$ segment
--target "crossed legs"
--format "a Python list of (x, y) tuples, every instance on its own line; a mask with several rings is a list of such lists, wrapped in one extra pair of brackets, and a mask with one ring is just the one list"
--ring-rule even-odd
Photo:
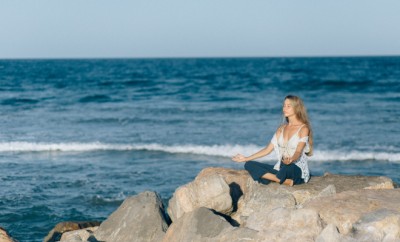
[(247, 170), (254, 180), (264, 184), (268, 184), (271, 181), (281, 183), (286, 185), (293, 186), (295, 182), (291, 179), (286, 179), (283, 181), (277, 177), (278, 171), (274, 169), (272, 165), (262, 163), (254, 161), (247, 161), (244, 166), (246, 170)]

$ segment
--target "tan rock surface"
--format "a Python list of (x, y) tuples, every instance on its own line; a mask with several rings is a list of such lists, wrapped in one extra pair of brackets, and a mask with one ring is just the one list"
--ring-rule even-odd
[(241, 197), (238, 203), (238, 208), (236, 213), (232, 214), (232, 218), (241, 224), (245, 224), (248, 217), (257, 216), (261, 212), (268, 213), (274, 209), (283, 207), (286, 208), (295, 208), (296, 202), (294, 196), (289, 192), (285, 189), (281, 189), (281, 185), (277, 184), (264, 185), (251, 181), (249, 181), (247, 192)]
[(400, 212), (392, 210), (384, 209), (380, 209), (364, 215), (353, 225), (353, 229), (354, 237), (359, 241), (363, 241), (367, 242), (372, 241), (400, 241)]
[(247, 186), (248, 180), (252, 180), (252, 178), (251, 178), (246, 170), (238, 170), (226, 168), (218, 167), (211, 167), (203, 169), (197, 176), (196, 179), (200, 179), (204, 177), (208, 177), (212, 175), (216, 174), (222, 177), (225, 181), (231, 188), (232, 189), (240, 189), (240, 191), (233, 191), (236, 192), (238, 193), (234, 195), (239, 195), (239, 198), (242, 194), (247, 192)]
[(60, 242), (64, 242), (81, 241), (88, 241), (89, 239), (98, 228), (98, 226), (94, 227), (91, 227), (83, 229), (77, 230), (72, 231), (63, 233)]
[[(393, 181), (389, 178), (380, 176), (358, 176), (340, 175), (336, 175), (327, 173), (322, 176), (313, 176), (308, 183), (294, 186), (293, 187), (281, 186), (284, 189), (292, 193), (296, 200), (296, 205), (301, 205), (315, 198), (330, 196), (336, 193), (340, 193), (346, 191), (355, 191), (361, 189), (394, 189)], [(271, 185), (276, 186), (276, 184), (269, 184)]]
[(351, 237), (347, 236), (345, 236), (339, 233), (337, 228), (336, 226), (332, 224), (328, 224), (319, 235), (316, 239), (315, 241), (318, 242), (357, 242), (357, 240)]
[(99, 221), (79, 222), (68, 221), (66, 222), (62, 222), (57, 224), (42, 241), (47, 242), (59, 241), (63, 233), (71, 231), (78, 230), (90, 227), (99, 226), (100, 222)]
[[(295, 206), (300, 209), (303, 204), (317, 198), (326, 197), (345, 191), (353, 191), (361, 189), (393, 189), (393, 183), (391, 179), (384, 177), (335, 175), (327, 173), (323, 176), (319, 177), (313, 176), (309, 183), (291, 187), (274, 183), (267, 185), (260, 184), (252, 180), (247, 171), (216, 167), (212, 167), (203, 169), (197, 176), (194, 181), (177, 189), (173, 197), (170, 201), (168, 211), (172, 221), (186, 213), (200, 207), (208, 207), (230, 216), (239, 223), (243, 223), (250, 214), (263, 210), (270, 210), (280, 207), (292, 208)], [(229, 188), (230, 201), (228, 197), (226, 186), (221, 185), (221, 181), (215, 177), (223, 179)], [(227, 201), (231, 202), (232, 206), (228, 204)]]
[(6, 230), (0, 227), (0, 242), (15, 242), (15, 240), (10, 236)]
[[(308, 183), (290, 187), (273, 183), (263, 186), (268, 186), (274, 189), (282, 189), (286, 190), (294, 196), (296, 200), (296, 205), (300, 205), (314, 198), (328, 196), (345, 191), (353, 191), (361, 189), (394, 189), (394, 182), (389, 178), (381, 176), (360, 176), (338, 175), (326, 173), (322, 176), (313, 176)], [(246, 170), (239, 170), (217, 167), (210, 167), (202, 170), (195, 179), (198, 179), (204, 177), (208, 177), (213, 174), (216, 174), (222, 177), (228, 185), (233, 186), (230, 184), (237, 184), (242, 192), (237, 193), (238, 198), (232, 198), (237, 200), (251, 188), (248, 187), (258, 183), (248, 181), (253, 181)]]
[(352, 230), (355, 223), (365, 214), (381, 209), (386, 209), (400, 212), (400, 189), (380, 190), (363, 189), (356, 191), (348, 191), (340, 193), (330, 197), (323, 197), (312, 200), (304, 204), (304, 208), (313, 209), (318, 212), (322, 220), (328, 224), (332, 224), (336, 226), (341, 234), (349, 234)]
[(259, 231), (271, 229), (272, 230), (277, 229), (275, 230), (283, 231), (287, 230), (294, 231), (300, 231), (307, 230), (307, 233), (311, 234), (314, 236), (319, 234), (322, 230), (322, 222), (319, 217), (317, 213), (313, 210), (307, 209), (295, 209), (281, 208), (277, 208), (269, 212), (260, 211), (257, 216), (251, 216), (246, 222), (245, 227), (253, 229)]
[(225, 214), (230, 214), (233, 209), (233, 205), (229, 186), (222, 177), (216, 174), (212, 174), (209, 176), (200, 177), (189, 183), (178, 188), (173, 195), (169, 202), (168, 209), (168, 213), (172, 221), (176, 220), (184, 214), (192, 211), (198, 208), (203, 207), (209, 208)]

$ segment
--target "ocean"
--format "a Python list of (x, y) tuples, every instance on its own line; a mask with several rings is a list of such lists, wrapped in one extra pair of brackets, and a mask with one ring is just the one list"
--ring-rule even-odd
[[(243, 164), (232, 162), (230, 157), (238, 153), (249, 155), (267, 145), (282, 120), (282, 103), (285, 96), (291, 94), (300, 96), (306, 105), (314, 134), (314, 156), (308, 161), (312, 175), (321, 175), (327, 172), (341, 174), (387, 176), (400, 184), (400, 57), (337, 57), (333, 58), (233, 58), (131, 59), (64, 59), (42, 60), (0, 60), (0, 226), (8, 230), (13, 237), (21, 241), (41, 241), (58, 222), (104, 220), (128, 197), (147, 190), (158, 192), (166, 204), (176, 188), (190, 181), (205, 167), (216, 166), (243, 170)], [(272, 154), (260, 160), (272, 164), (276, 161)]]

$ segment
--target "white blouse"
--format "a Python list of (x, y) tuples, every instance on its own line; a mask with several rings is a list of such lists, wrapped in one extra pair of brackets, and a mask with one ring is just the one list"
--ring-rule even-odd
[(283, 127), (280, 133), (279, 138), (277, 138), (275, 133), (271, 141), (274, 146), (275, 153), (277, 154), (278, 162), (274, 165), (274, 169), (279, 171), (281, 163), (282, 157), (289, 157), (293, 156), (299, 143), (304, 141), (306, 144), (303, 150), (301, 156), (293, 163), (301, 169), (302, 173), (302, 177), (304, 180), (304, 182), (308, 182), (310, 178), (310, 174), (308, 166), (308, 157), (305, 153), (310, 151), (308, 140), (309, 137), (307, 136), (300, 138), (299, 136), (299, 132), (304, 125), (298, 129), (298, 131), (286, 142), (284, 141), (283, 134)]

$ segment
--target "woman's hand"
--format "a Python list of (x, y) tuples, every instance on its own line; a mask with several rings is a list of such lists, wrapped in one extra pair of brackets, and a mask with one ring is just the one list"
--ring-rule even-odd
[(284, 164), (288, 165), (292, 163), (292, 159), (289, 157), (285, 157), (287, 158), (283, 158), (282, 161)]
[(232, 157), (233, 162), (234, 161), (237, 162), (245, 162), (247, 161), (245, 156), (242, 155), (242, 154), (238, 154)]

